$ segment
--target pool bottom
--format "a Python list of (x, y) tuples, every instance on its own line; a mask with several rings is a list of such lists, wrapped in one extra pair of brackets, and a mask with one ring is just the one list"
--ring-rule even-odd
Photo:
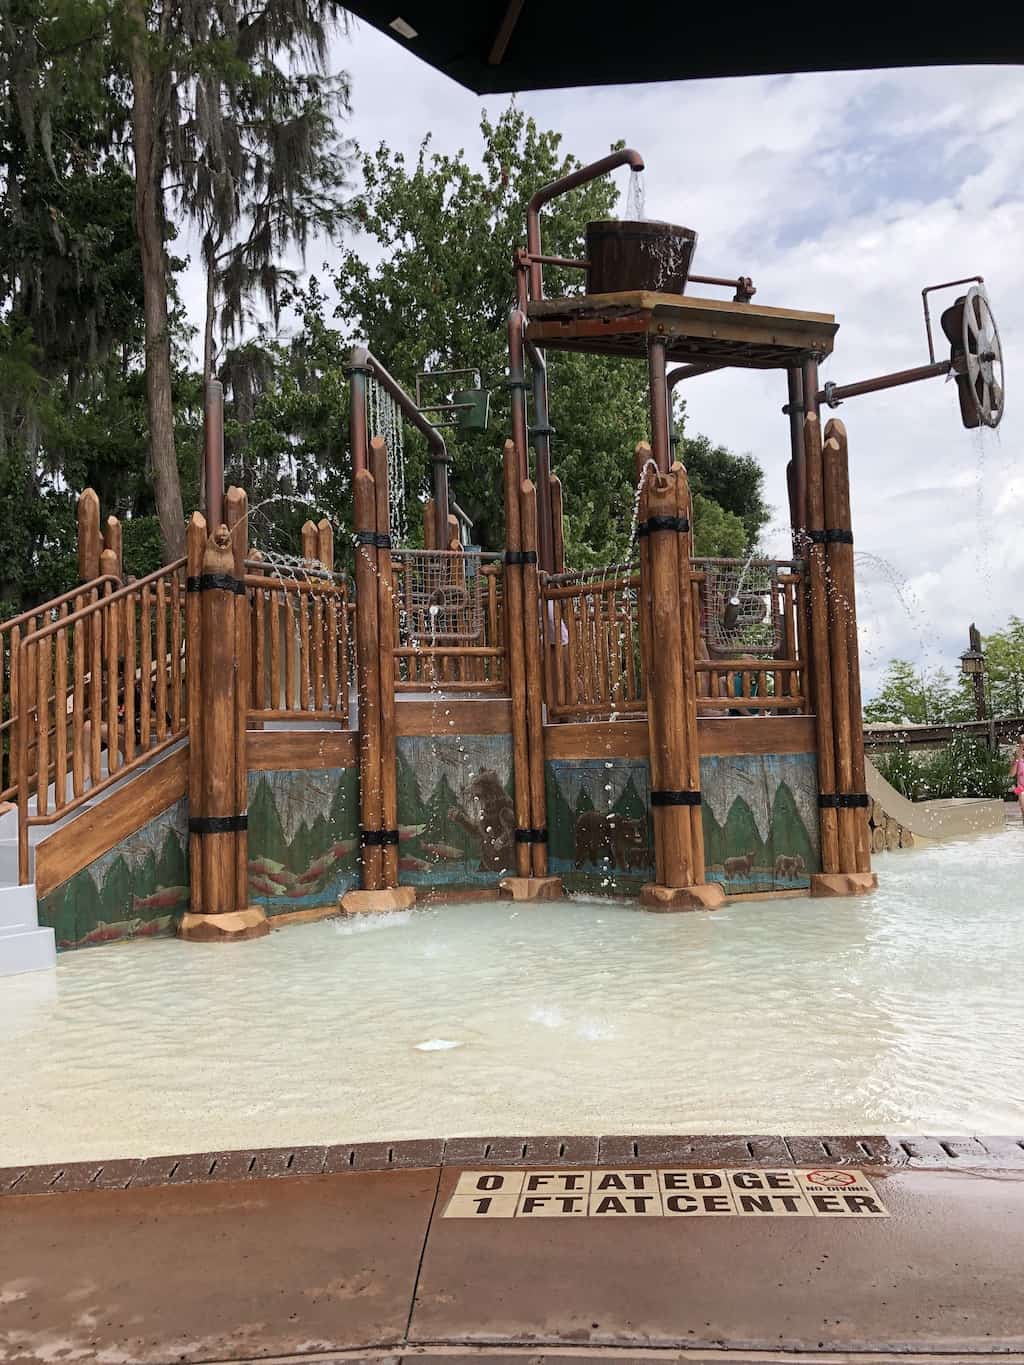
[[(11, 978), (0, 989), (0, 1111), (18, 1117), (0, 1132), (0, 1165), (81, 1160), (494, 1133), (971, 1133), (1024, 1131), (1024, 1004), (1014, 986), (1024, 964), (1024, 920), (1015, 909), (1024, 851), (1019, 831), (880, 858), (881, 890), (850, 901), (776, 900), (732, 905), (713, 915), (648, 916), (620, 902), (468, 903), (347, 921), (324, 920), (233, 948), (158, 940), (63, 956), (54, 976)], [(974, 894), (985, 866), (991, 893)]]

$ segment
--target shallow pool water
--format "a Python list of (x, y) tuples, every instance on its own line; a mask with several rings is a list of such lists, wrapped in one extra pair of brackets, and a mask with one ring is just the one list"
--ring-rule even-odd
[(297, 926), (236, 947), (155, 940), (65, 954), (55, 973), (0, 981), (0, 1164), (225, 1148), (439, 1135), (600, 1132), (1023, 1132), (1024, 1114), (1024, 832), (1009, 832), (878, 857), (879, 893), (851, 901), (790, 900), (734, 904), (715, 914), (651, 915), (621, 903), (581, 901), (535, 906), (490, 903), (434, 908), (380, 918)]

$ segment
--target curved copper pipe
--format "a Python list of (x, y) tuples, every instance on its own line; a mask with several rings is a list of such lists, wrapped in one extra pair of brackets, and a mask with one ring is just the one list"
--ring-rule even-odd
[[(527, 250), (532, 258), (541, 255), (540, 209), (552, 199), (593, 180), (623, 165), (629, 165), (634, 171), (642, 171), (646, 166), (642, 157), (635, 149), (624, 148), (588, 165), (582, 167), (536, 191), (529, 201), (526, 214)], [(531, 261), (529, 267), (530, 297), (535, 300), (543, 298), (543, 285), (542, 264), (537, 261)]]

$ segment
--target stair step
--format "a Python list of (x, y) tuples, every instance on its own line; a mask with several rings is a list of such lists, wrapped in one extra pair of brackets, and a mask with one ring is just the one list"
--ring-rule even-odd
[(34, 928), (0, 937), (0, 977), (55, 968), (56, 952), (53, 928)]
[(38, 928), (36, 893), (34, 886), (0, 885), (0, 936), (21, 930)]

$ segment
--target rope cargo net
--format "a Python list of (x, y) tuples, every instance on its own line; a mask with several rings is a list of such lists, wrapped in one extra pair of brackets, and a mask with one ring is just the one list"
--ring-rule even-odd
[(466, 644), (481, 640), (483, 629), (481, 558), (479, 552), (404, 550), (393, 553), (392, 562), (396, 573), (400, 628), (403, 641), (416, 645), (450, 644), (455, 643)]
[(388, 392), (370, 375), (367, 381), (366, 403), (367, 413), (367, 426), (370, 437), (379, 436), (385, 441), (387, 452), (389, 503), (389, 530), (393, 547), (403, 545), (408, 539), (407, 530), (403, 416), (398, 405)]
[(751, 559), (746, 561), (695, 561), (694, 567), (704, 575), (701, 597), (701, 627), (710, 655), (721, 657), (744, 655), (769, 659), (777, 654), (781, 641), (781, 616), (779, 606), (778, 566), (774, 561)]

